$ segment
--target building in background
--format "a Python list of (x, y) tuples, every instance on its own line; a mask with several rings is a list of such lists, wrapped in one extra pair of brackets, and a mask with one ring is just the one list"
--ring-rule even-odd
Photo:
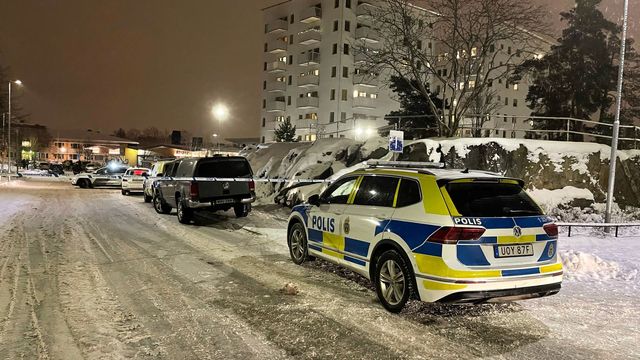
[(89, 161), (102, 163), (116, 159), (132, 165), (137, 163), (138, 142), (101, 133), (99, 131), (85, 130), (61, 130), (61, 131), (51, 131), (51, 141), (46, 157), (50, 161), (55, 161), (60, 162), (68, 160), (73, 161)]
[(263, 9), (264, 25), (263, 95), (261, 113), (261, 142), (274, 142), (274, 131), (287, 117), (296, 127), (296, 135), (300, 141), (312, 141), (319, 137), (337, 137), (360, 138), (375, 134), (375, 129), (386, 124), (384, 117), (387, 113), (398, 108), (397, 102), (392, 100), (388, 88), (379, 87), (378, 80), (362, 74), (358, 66), (360, 59), (354, 55), (352, 44), (363, 41), (376, 48), (380, 39), (372, 28), (373, 19), (368, 14), (369, 1), (347, 0), (291, 0)]
[[(358, 140), (377, 135), (377, 129), (388, 124), (384, 117), (399, 106), (389, 88), (383, 85), (388, 74), (366, 74), (362, 68), (365, 57), (354, 53), (353, 44), (366, 44), (366, 48), (374, 51), (381, 46), (380, 37), (375, 28), (371, 14), (376, 0), (289, 0), (263, 9), (264, 28), (262, 94), (260, 128), (260, 142), (274, 142), (274, 130), (288, 118), (295, 127), (298, 141), (312, 141), (319, 137), (346, 137)], [(479, 133), (483, 136), (515, 137), (522, 138), (531, 127), (528, 116), (531, 112), (525, 101), (528, 90), (526, 78), (516, 83), (500, 80), (493, 84), (495, 107)], [(517, 45), (506, 43), (495, 44), (497, 52), (503, 52), (506, 58), (517, 51)], [(464, 118), (459, 136), (471, 136), (471, 129), (474, 125), (473, 120)], [(541, 51), (534, 51), (538, 57), (548, 49), (553, 40), (530, 34), (538, 38)], [(423, 43), (438, 54), (438, 44), (424, 38)], [(433, 92), (439, 92), (438, 83), (434, 80), (431, 84)], [(416, 6), (416, 11), (427, 11)]]

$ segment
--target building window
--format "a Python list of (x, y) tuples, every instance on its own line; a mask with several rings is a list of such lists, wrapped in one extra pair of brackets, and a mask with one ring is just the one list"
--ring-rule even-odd
[(264, 52), (267, 52), (268, 50), (268, 44), (266, 43), (264, 43)]
[(507, 50), (507, 54), (509, 54), (510, 56), (511, 52), (511, 47), (509, 46)]
[(516, 124), (516, 117), (514, 116), (512, 116), (512, 123), (515, 124)]
[(342, 89), (341, 96), (341, 100), (346, 101), (348, 97), (348, 94), (347, 89)]
[(331, 77), (334, 78), (336, 77), (336, 74), (337, 70), (335, 66), (333, 67), (332, 68), (331, 73)]
[(266, 137), (262, 136), (262, 141), (260, 142), (265, 143), (265, 138)]
[(349, 55), (349, 44), (344, 44), (343, 47), (343, 54), (348, 55)]
[(489, 50), (492, 54), (495, 50), (495, 45), (493, 44), (491, 44)]
[(340, 3), (340, 0), (335, 0), (334, 7), (334, 8), (338, 8)]
[(347, 20), (346, 22), (345, 20), (344, 29), (346, 32), (350, 32), (350, 21)]
[(517, 107), (518, 105), (518, 99), (515, 99), (514, 97), (513, 102), (513, 107)]
[(266, 84), (267, 84), (266, 80), (264, 81), (263, 82), (263, 90), (266, 89)]
[(422, 48), (422, 41), (420, 40), (418, 40), (417, 44), (417, 48), (421, 50)]
[(338, 20), (335, 20), (333, 24), (333, 30), (334, 32), (338, 31), (339, 24)]
[(295, 20), (294, 19), (294, 14), (291, 14), (290, 19), (290, 23), (293, 24)]
[(293, 40), (294, 40), (293, 34), (292, 34), (290, 35), (289, 36), (289, 44), (293, 44)]
[(266, 99), (263, 99), (262, 106), (263, 109), (266, 108)]
[(341, 112), (341, 122), (345, 122), (347, 117), (346, 114), (346, 112)]
[(489, 79), (487, 85), (488, 87), (492, 87), (493, 83), (493, 79)]
[(348, 67), (344, 66), (346, 67), (343, 67), (342, 72), (342, 77), (344, 78), (348, 78), (349, 76), (349, 71)]
[(263, 70), (266, 71), (267, 69), (267, 64), (265, 61), (263, 64)]
[(287, 103), (287, 105), (291, 105), (291, 96), (288, 96)]
[(264, 118), (262, 118), (262, 127), (265, 127), (266, 121), (266, 119)]
[(289, 64), (293, 64), (293, 55), (289, 55), (288, 62)]
[(515, 83), (513, 85), (513, 90), (517, 91), (518, 89), (518, 85), (519, 84)]
[(332, 54), (337, 54), (337, 43), (334, 43), (332, 49)]
[(504, 105), (508, 105), (509, 101), (508, 102), (508, 97), (505, 97), (504, 101)]
[(443, 69), (442, 70), (442, 76), (447, 76), (447, 69), (445, 68)]
[(288, 78), (288, 85), (292, 85), (292, 75), (289, 75)]
[(331, 89), (330, 96), (330, 100), (335, 100), (335, 94), (336, 90), (335, 89)]
[(346, 0), (345, 3), (345, 7), (347, 8), (351, 8), (351, 0)]
[(334, 112), (330, 112), (329, 122), (332, 123), (335, 121), (335, 114)]

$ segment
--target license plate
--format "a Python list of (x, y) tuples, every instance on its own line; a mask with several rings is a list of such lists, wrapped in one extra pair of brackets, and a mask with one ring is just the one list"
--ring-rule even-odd
[(495, 256), (498, 258), (515, 257), (530, 256), (534, 256), (533, 245), (531, 244), (520, 244), (516, 245), (497, 245), (495, 252)]
[(236, 201), (233, 199), (220, 199), (215, 201), (216, 204), (226, 204), (233, 203)]

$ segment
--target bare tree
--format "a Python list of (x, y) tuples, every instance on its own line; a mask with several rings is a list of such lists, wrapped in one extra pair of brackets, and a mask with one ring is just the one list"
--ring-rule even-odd
[[(546, 21), (547, 13), (544, 8), (521, 0), (431, 0), (422, 2), (424, 8), (415, 6), (408, 0), (381, 0), (369, 9), (373, 26), (378, 30), (380, 42), (373, 46), (370, 41), (359, 40), (354, 43), (357, 65), (361, 71), (372, 74), (392, 74), (411, 80), (416, 80), (417, 90), (426, 98), (434, 113), (440, 114), (441, 134), (445, 136), (455, 135), (463, 119), (477, 107), (479, 97), (486, 97), (481, 102), (484, 108), (491, 108), (486, 100), (497, 101), (491, 94), (491, 87), (508, 80), (515, 66), (527, 58), (541, 52), (545, 39), (537, 34), (547, 34), (549, 26)], [(439, 88), (439, 94), (444, 100), (442, 108), (437, 109), (429, 94), (433, 88)]]

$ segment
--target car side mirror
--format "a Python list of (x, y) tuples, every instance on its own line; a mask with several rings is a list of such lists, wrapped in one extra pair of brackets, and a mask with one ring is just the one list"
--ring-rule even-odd
[(308, 198), (308, 203), (315, 206), (320, 206), (320, 198), (318, 194), (314, 194)]

